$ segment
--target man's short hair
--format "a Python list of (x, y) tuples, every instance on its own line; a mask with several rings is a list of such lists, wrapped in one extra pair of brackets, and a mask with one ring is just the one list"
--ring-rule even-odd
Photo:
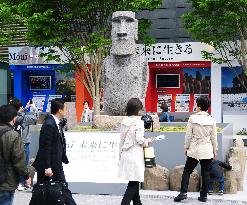
[(60, 108), (62, 111), (64, 108), (64, 104), (65, 104), (64, 100), (60, 99), (57, 98), (57, 99), (52, 100), (51, 103), (51, 114), (57, 114)]
[(17, 112), (16, 108), (12, 105), (4, 105), (0, 107), (0, 121), (7, 123), (11, 122), (14, 118), (15, 117), (17, 116)]
[(18, 112), (19, 110), (22, 106), (22, 102), (18, 99), (14, 97), (15, 98), (12, 98), (9, 102), (9, 104), (14, 106)]

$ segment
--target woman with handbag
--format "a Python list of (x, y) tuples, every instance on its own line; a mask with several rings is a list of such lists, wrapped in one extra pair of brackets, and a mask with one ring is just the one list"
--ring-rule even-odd
[(202, 183), (202, 188), (200, 192), (200, 197), (197, 199), (202, 202), (207, 202), (207, 196), (209, 176), (209, 169), (212, 159), (217, 157), (217, 152), (218, 148), (217, 141), (217, 133), (216, 122), (214, 118), (207, 113), (208, 108), (209, 106), (209, 102), (208, 98), (204, 97), (200, 97), (196, 100), (197, 106), (197, 113), (190, 116), (187, 126), (186, 131), (186, 135), (184, 147), (187, 158), (182, 177), (181, 187), (180, 194), (176, 197), (174, 199), (175, 202), (179, 202), (182, 200), (187, 199), (187, 193), (190, 175), (200, 160), (201, 169)]
[(125, 180), (129, 181), (127, 188), (122, 200), (121, 205), (130, 205), (130, 202), (133, 201), (133, 205), (142, 205), (140, 198), (139, 191), (139, 184), (144, 181), (144, 173), (145, 169), (144, 158), (143, 147), (147, 147), (152, 141), (151, 139), (144, 139), (144, 122), (138, 115), (139, 111), (143, 108), (142, 102), (137, 98), (131, 98), (127, 104), (126, 111), (128, 117), (123, 120), (121, 124), (120, 139), (120, 156), (119, 173), (119, 177)]

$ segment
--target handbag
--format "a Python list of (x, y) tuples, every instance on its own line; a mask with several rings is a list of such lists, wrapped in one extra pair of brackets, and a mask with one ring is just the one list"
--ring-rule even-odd
[(151, 168), (156, 167), (155, 156), (154, 152), (154, 148), (152, 147), (145, 147), (143, 148), (144, 150), (144, 155), (145, 167), (147, 168)]
[(65, 203), (64, 190), (68, 188), (68, 186), (66, 182), (54, 181), (52, 178), (51, 181), (47, 181), (37, 182), (33, 187), (31, 200), (29, 204), (30, 205), (65, 205)]

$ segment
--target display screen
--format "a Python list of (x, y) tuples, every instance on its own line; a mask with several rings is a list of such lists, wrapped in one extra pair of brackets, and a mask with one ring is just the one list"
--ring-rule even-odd
[(51, 76), (29, 76), (30, 90), (50, 90), (51, 88)]
[(180, 75), (178, 74), (157, 74), (156, 77), (156, 87), (159, 88), (180, 88)]

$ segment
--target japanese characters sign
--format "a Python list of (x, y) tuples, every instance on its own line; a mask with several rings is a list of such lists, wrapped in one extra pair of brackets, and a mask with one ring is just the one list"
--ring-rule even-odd
[(109, 183), (118, 183), (123, 181), (118, 178), (119, 147), (120, 134), (113, 132), (100, 133), (94, 132), (65, 132), (66, 139), (67, 145), (67, 154), (70, 162), (68, 165), (64, 165), (64, 169), (67, 181), (70, 182), (86, 182)]
[(137, 54), (144, 56), (149, 62), (167, 62), (192, 61), (199, 61), (204, 60), (201, 55), (201, 51), (206, 50), (208, 50), (208, 47), (201, 43), (195, 42), (187, 42), (185, 43), (161, 43), (153, 44), (149, 46), (141, 44), (140, 43), (137, 47)]

